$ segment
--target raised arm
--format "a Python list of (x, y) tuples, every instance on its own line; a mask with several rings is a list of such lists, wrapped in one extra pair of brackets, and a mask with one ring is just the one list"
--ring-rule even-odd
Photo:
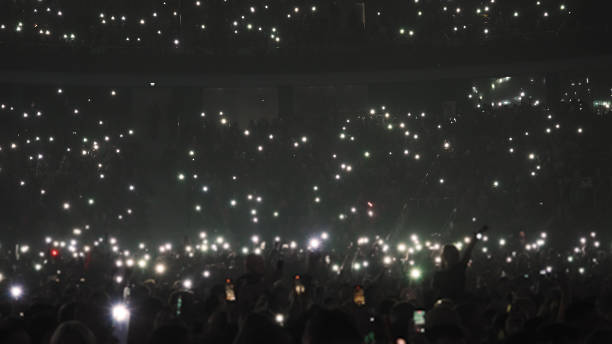
[(481, 235), (488, 230), (488, 226), (484, 225), (481, 229), (476, 232), (474, 232), (471, 240), (464, 252), (462, 257), (461, 262), (463, 265), (467, 265), (471, 258), (472, 252), (477, 243), (480, 239)]

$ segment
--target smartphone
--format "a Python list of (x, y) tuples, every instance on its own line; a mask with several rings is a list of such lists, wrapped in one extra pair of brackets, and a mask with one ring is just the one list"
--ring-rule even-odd
[(363, 306), (366, 304), (364, 291), (362, 287), (358, 285), (358, 286), (355, 287), (354, 291), (353, 300), (355, 304), (359, 306)]
[(183, 304), (182, 297), (180, 294), (177, 298), (176, 311), (176, 316), (180, 316), (181, 315), (182, 305)]
[(225, 289), (226, 299), (227, 301), (234, 302), (236, 299), (234, 288), (234, 286), (231, 280), (232, 279), (227, 278), (226, 281)]
[(416, 332), (419, 333), (424, 333), (425, 331), (426, 320), (425, 315), (425, 310), (415, 310), (413, 314), (413, 320)]
[(295, 291), (297, 295), (301, 295), (301, 294), (305, 293), (305, 287), (301, 281), (301, 276), (299, 275), (295, 275), (294, 280), (295, 287)]

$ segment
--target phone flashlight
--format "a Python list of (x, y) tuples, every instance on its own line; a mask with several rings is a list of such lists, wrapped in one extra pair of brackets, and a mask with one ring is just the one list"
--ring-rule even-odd
[(425, 332), (426, 319), (425, 316), (425, 310), (415, 310), (413, 314), (413, 320), (416, 332), (421, 333)]

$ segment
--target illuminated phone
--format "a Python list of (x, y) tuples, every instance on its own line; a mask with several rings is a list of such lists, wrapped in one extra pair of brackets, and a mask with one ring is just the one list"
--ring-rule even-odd
[(176, 316), (180, 316), (181, 314), (182, 306), (183, 302), (182, 297), (180, 294), (177, 299), (176, 310)]
[(365, 296), (363, 288), (360, 286), (356, 286), (354, 290), (353, 300), (356, 305), (361, 306), (365, 305), (366, 301), (365, 300)]
[(301, 277), (300, 275), (296, 275), (294, 279), (295, 289), (296, 294), (299, 295), (305, 293), (305, 287), (301, 281)]
[(236, 300), (235, 292), (234, 290), (234, 286), (232, 283), (231, 279), (227, 278), (229, 279), (226, 279), (225, 292), (226, 296), (226, 300), (232, 302)]
[(425, 316), (425, 310), (415, 310), (413, 314), (413, 320), (416, 332), (421, 333), (425, 332), (426, 319)]

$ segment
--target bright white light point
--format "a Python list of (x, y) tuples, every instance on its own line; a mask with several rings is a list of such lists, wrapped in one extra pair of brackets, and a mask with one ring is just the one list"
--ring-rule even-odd
[(187, 279), (183, 281), (183, 287), (186, 289), (191, 289), (193, 285), (192, 281), (188, 279)]
[(370, 153), (367, 151), (365, 152), (364, 153), (364, 157), (369, 158), (370, 157)]
[(196, 205), (195, 208), (195, 210), (199, 212), (200, 210), (201, 212), (201, 206), (200, 205)]
[[(318, 239), (314, 238), (309, 241), (309, 248), (315, 249), (319, 248), (320, 244), (320, 241)], [(294, 244), (293, 241), (292, 244)], [(293, 246), (292, 248), (294, 248)]]
[(577, 131), (579, 134), (583, 132), (583, 129), (579, 127), (577, 130)]
[(116, 91), (114, 90), (112, 90), (111, 93), (112, 96), (115, 96), (116, 95)]
[(173, 45), (179, 45), (180, 43), (181, 42), (177, 39), (174, 39), (173, 43), (175, 44)]
[(68, 202), (64, 202), (66, 203), (63, 203), (63, 209), (66, 210), (70, 209), (70, 204)]
[(259, 152), (263, 151), (263, 146), (259, 145), (261, 146), (258, 146), (258, 151), (261, 151)]
[(499, 182), (498, 181), (494, 181), (493, 183), (493, 187), (498, 187), (499, 186)]
[(320, 203), (320, 199), (321, 198), (317, 197), (314, 199), (315, 203)]
[(534, 153), (530, 153), (528, 157), (530, 160), (536, 159), (535, 158), (535, 154)]
[(303, 136), (301, 139), (302, 142), (305, 143), (309, 140), (308, 139), (306, 136)]
[(130, 316), (130, 312), (126, 305), (122, 304), (117, 304), (119, 305), (115, 305), (112, 309), (112, 315), (114, 320), (118, 322), (124, 322), (128, 320)]
[(15, 299), (19, 299), (23, 295), (23, 291), (22, 287), (18, 286), (12, 286), (10, 289), (10, 293), (13, 298)]
[(445, 180), (441, 178), (440, 180), (439, 178), (439, 183), (442, 184), (446, 181)]
[(282, 314), (276, 314), (275, 319), (276, 322), (280, 324), (283, 324), (284, 320), (284, 315)]
[(420, 160), (420, 154), (417, 154), (414, 156), (415, 160)]
[(232, 207), (236, 206), (237, 202), (236, 200), (232, 200), (231, 199), (230, 204)]
[(184, 180), (185, 178), (184, 173), (183, 175), (182, 173), (178, 175), (178, 179), (180, 180)]
[(157, 274), (161, 274), (165, 273), (166, 269), (165, 265), (161, 264), (157, 264), (155, 267), (155, 271)]

